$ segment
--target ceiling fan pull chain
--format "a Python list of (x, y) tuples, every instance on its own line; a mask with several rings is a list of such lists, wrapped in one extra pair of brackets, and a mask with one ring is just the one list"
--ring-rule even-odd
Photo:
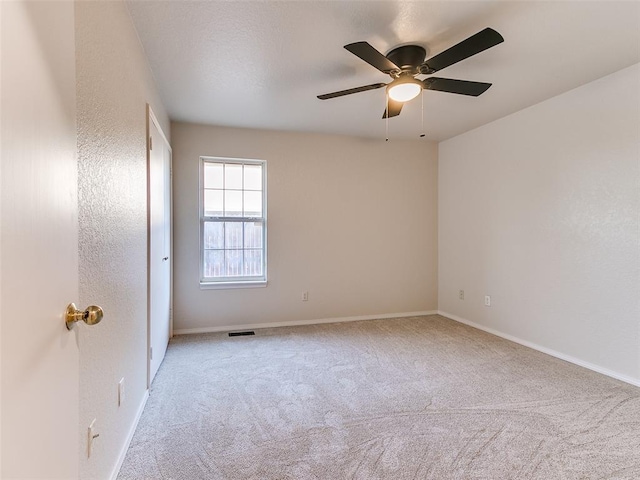
[(385, 118), (386, 132), (386, 137), (385, 141), (388, 142), (389, 139), (388, 134), (389, 111), (389, 96), (387, 91), (386, 96), (386, 108), (385, 112), (386, 112)]
[(425, 136), (424, 123), (424, 89), (422, 90), (421, 101), (421, 120), (422, 126), (421, 128), (422, 132), (420, 136), (420, 138), (424, 138)]

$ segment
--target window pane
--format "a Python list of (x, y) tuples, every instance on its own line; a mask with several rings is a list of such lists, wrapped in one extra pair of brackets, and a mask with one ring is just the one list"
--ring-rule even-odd
[(243, 235), (242, 228), (243, 224), (240, 222), (225, 222), (225, 248), (242, 248), (243, 242)]
[(225, 184), (224, 189), (242, 189), (242, 165), (236, 164), (225, 164)]
[(223, 189), (223, 165), (218, 163), (210, 163), (204, 162), (204, 188), (215, 189)]
[(204, 204), (205, 216), (223, 216), (223, 190), (204, 190)]
[(245, 271), (244, 275), (249, 276), (259, 276), (263, 275), (263, 264), (262, 257), (263, 253), (261, 249), (253, 249), (251, 250), (245, 250), (245, 266), (244, 264)]
[(243, 262), (243, 250), (225, 250), (226, 268), (226, 276), (232, 277), (233, 276), (243, 276), (243, 270), (242, 266)]
[(244, 190), (262, 190), (262, 165), (244, 165)]
[(204, 249), (224, 249), (224, 224), (221, 222), (204, 222)]
[(243, 191), (244, 197), (244, 215), (250, 217), (262, 217), (262, 192), (254, 191)]
[(244, 248), (262, 248), (262, 222), (244, 222)]
[(224, 276), (225, 269), (224, 266), (224, 250), (205, 250), (204, 255), (203, 276), (205, 277), (212, 278)]
[[(207, 281), (231, 282), (265, 277), (265, 247), (266, 225), (264, 220), (265, 210), (263, 191), (266, 170), (263, 164), (226, 163), (223, 159), (213, 159), (209, 161), (203, 156), (201, 187), (203, 192), (202, 219), (202, 236), (201, 240), (203, 279)], [(228, 221), (216, 221), (205, 217), (233, 217)]]
[(232, 217), (238, 217), (242, 216), (242, 191), (228, 191), (228, 190), (224, 192), (225, 198), (225, 216)]

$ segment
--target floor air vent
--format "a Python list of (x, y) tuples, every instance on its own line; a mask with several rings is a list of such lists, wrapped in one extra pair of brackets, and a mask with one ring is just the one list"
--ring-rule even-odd
[(253, 331), (242, 331), (240, 332), (230, 332), (227, 334), (231, 337), (240, 336), (246, 336), (255, 335), (255, 332)]

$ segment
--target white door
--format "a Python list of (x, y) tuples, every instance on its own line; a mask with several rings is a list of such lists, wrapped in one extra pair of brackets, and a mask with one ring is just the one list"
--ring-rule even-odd
[(1, 108), (0, 261), (1, 377), (1, 479), (78, 479), (78, 431), (79, 359), (76, 331), (68, 331), (63, 321), (63, 313), (68, 303), (78, 300), (78, 219), (77, 196), (74, 13), (74, 2), (0, 2), (1, 61), (0, 102)]
[(149, 387), (153, 380), (165, 355), (171, 331), (171, 220), (171, 150), (151, 110), (149, 109), (148, 179), (149, 191), (149, 302)]

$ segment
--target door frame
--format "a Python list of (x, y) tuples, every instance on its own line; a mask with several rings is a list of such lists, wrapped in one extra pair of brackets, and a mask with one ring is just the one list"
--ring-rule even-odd
[(169, 317), (170, 321), (169, 330), (169, 338), (173, 337), (173, 240), (173, 209), (172, 148), (159, 122), (150, 105), (147, 102), (146, 107), (147, 114), (146, 117), (146, 142), (147, 164), (147, 389), (151, 388), (151, 297), (150, 293), (151, 283), (151, 239), (150, 224), (151, 212), (150, 208), (151, 202), (149, 185), (150, 181), (149, 177), (151, 157), (151, 124), (154, 124), (161, 136), (164, 143), (168, 149), (170, 154), (169, 163), (169, 176), (170, 180), (169, 184), (170, 206), (170, 253), (169, 264), (170, 274), (169, 307)]

